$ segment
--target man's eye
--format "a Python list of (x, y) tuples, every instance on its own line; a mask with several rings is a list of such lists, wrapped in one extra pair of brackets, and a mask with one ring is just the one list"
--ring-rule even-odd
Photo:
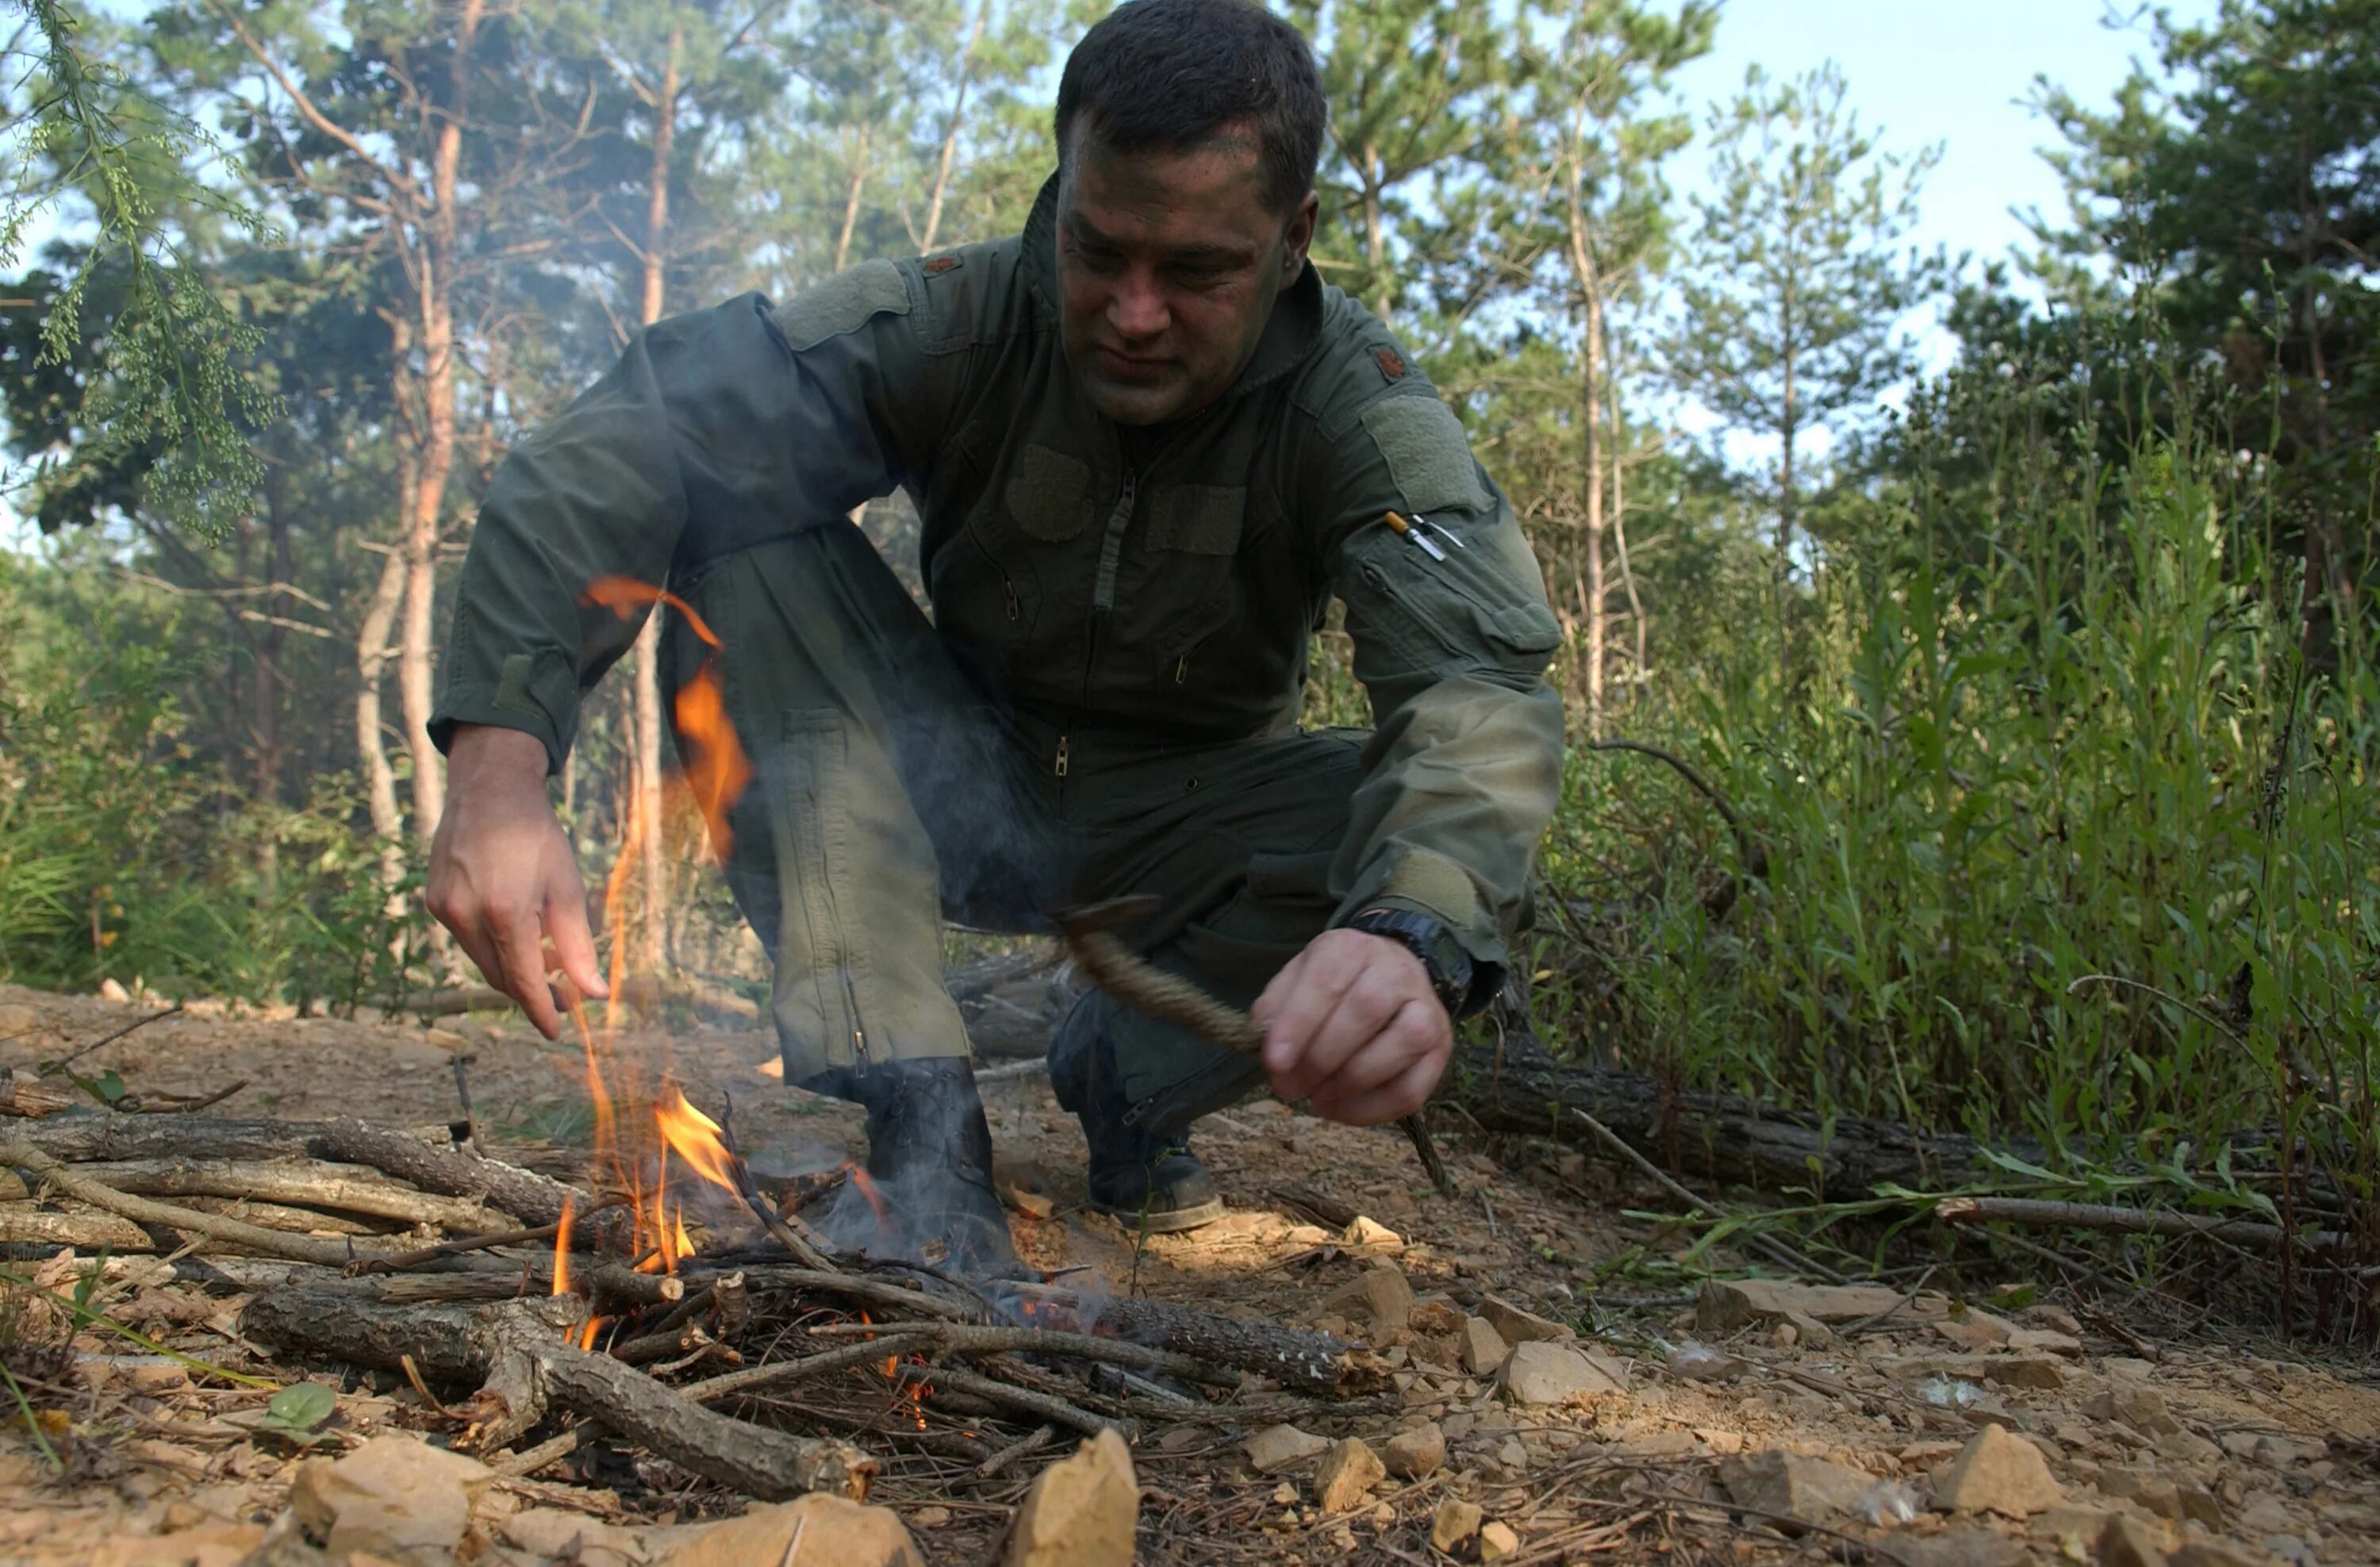
[(1196, 288), (1211, 287), (1223, 281), (1226, 275), (1225, 269), (1214, 266), (1200, 265), (1171, 268), (1172, 280), (1183, 286)]
[(1089, 247), (1077, 243), (1073, 248), (1076, 260), (1090, 270), (1102, 273), (1113, 272), (1122, 265), (1121, 254), (1111, 250)]

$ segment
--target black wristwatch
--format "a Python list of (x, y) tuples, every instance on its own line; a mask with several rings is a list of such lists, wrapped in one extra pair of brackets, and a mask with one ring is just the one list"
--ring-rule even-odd
[(1443, 923), (1428, 915), (1408, 910), (1383, 907), (1366, 910), (1346, 922), (1348, 928), (1391, 939), (1412, 951), (1424, 966), (1436, 994), (1451, 1019), (1457, 1017), (1470, 992), (1473, 976), (1473, 961)]

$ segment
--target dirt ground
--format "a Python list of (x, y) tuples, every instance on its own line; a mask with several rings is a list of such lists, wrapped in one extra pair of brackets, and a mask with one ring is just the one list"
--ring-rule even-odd
[[(1460, 1199), (1439, 1197), (1394, 1128), (1358, 1132), (1259, 1101), (1209, 1119), (1195, 1136), (1234, 1211), (1207, 1230), (1140, 1241), (1082, 1206), (1083, 1140), (1038, 1075), (988, 1083), (986, 1095), (1020, 1250), (1042, 1269), (1093, 1268), (1111, 1290), (1364, 1337), (1397, 1365), (1397, 1409), (1312, 1427), (1371, 1443), (1433, 1421), (1447, 1439), (1445, 1466), (1411, 1481), (1384, 1480), (1353, 1510), (1325, 1513), (1310, 1472), (1252, 1470), (1242, 1428), (1208, 1423), (1148, 1430), (1135, 1456), (1144, 1561), (1437, 1561), (1430, 1523), (1443, 1501), (1466, 1499), (1506, 1532), (1457, 1546), (1459, 1559), (1767, 1561), (1864, 1558), (1932, 1567), (2092, 1561), (2109, 1513), (2136, 1514), (2178, 1561), (2380, 1562), (2380, 1388), (2355, 1367), (2310, 1365), (2280, 1346), (2161, 1326), (2188, 1318), (2148, 1303), (2112, 1315), (2059, 1298), (2046, 1277), (2036, 1299), (1994, 1311), (1909, 1275), (1905, 1303), (1865, 1322), (1755, 1319), (1723, 1331), (1696, 1322), (1695, 1284), (1675, 1264), (1691, 1239), (1658, 1218), (1667, 1199), (1599, 1163), (1450, 1146)], [(298, 1452), (259, 1429), (266, 1390), (198, 1386), (156, 1354), (88, 1330), (74, 1341), (89, 1395), (81, 1411), (42, 1416), (74, 1458), (61, 1476), (10, 1408), (0, 1411), (0, 1562), (238, 1562), (284, 1505)], [(572, 1174), (587, 1134), (582, 1058), (515, 1020), (374, 1021), (246, 1015), (199, 1003), (92, 1052), (77, 1070), (114, 1069), (136, 1095), (204, 1095), (246, 1081), (210, 1114), (436, 1124), (461, 1115), (456, 1063), (491, 1151)], [(713, 1114), (732, 1097), (735, 1132), (763, 1174), (831, 1165), (860, 1146), (855, 1111), (786, 1088), (761, 1070), (773, 1047), (762, 1033), (646, 1027), (626, 1036), (627, 1052), (668, 1070)], [(488, 1496), (482, 1559), (523, 1562), (599, 1560), (584, 1543), (601, 1535), (635, 1561), (631, 1525), (681, 1523), (682, 1500), (576, 1475), (505, 1483)], [(1625, 1388), (1531, 1407), (1462, 1363), (1461, 1341), (1488, 1295), (1561, 1325), (1624, 1368)], [(980, 1561), (1032, 1475), (1022, 1465), (994, 1488), (949, 1483), (949, 1466), (890, 1456), (873, 1498), (901, 1512), (930, 1561)], [(2045, 1457), (2061, 1499), (2023, 1517), (1937, 1512), (1937, 1474), (1985, 1424), (2006, 1427)], [(0, 1069), (54, 1060), (155, 1008), (0, 987)], [(1750, 1514), (1723, 1478), (1768, 1451), (1800, 1454), (1861, 1473), (1873, 1486), (1818, 1526)], [(237, 1334), (237, 1301), (218, 1298), (151, 1329), (221, 1367), (287, 1374)], [(1422, 1303), (1409, 1325), (1383, 1333), (1327, 1296), (1387, 1259)], [(332, 1449), (419, 1409), (420, 1395), (386, 1377), (345, 1382)], [(539, 1549), (525, 1519), (563, 1510), (589, 1520), (578, 1545)], [(77, 1268), (19, 1253), (9, 1268), (70, 1289)], [(119, 1317), (163, 1294), (115, 1278), (101, 1298)], [(1347, 1233), (1316, 1223), (1315, 1197), (1369, 1220)]]

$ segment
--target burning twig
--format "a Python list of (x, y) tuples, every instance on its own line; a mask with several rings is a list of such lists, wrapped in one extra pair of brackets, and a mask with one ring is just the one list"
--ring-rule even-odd
[(774, 1239), (811, 1270), (831, 1276), (841, 1271), (805, 1233), (794, 1228), (800, 1221), (781, 1216), (758, 1190), (744, 1158), (736, 1148), (732, 1132), (732, 1100), (724, 1101), (719, 1135), (726, 1155), (724, 1169), (730, 1188)]
[[(1260, 1054), (1265, 1034), (1249, 1015), (1213, 998), (1192, 980), (1162, 971), (1129, 949), (1110, 928), (1147, 912), (1150, 899), (1126, 898), (1061, 911), (1057, 916), (1069, 953), (1096, 984), (1133, 1010), (1176, 1025), (1217, 1047), (1246, 1054)], [(1461, 1196), (1418, 1114), (1400, 1120), (1439, 1194), (1451, 1200)]]

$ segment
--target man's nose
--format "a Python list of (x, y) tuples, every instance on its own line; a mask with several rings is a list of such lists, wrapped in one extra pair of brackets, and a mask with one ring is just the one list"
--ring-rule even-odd
[(1163, 332), (1170, 323), (1170, 312), (1153, 277), (1135, 268), (1121, 281), (1111, 298), (1108, 313), (1110, 324), (1121, 337), (1130, 340), (1147, 339)]

